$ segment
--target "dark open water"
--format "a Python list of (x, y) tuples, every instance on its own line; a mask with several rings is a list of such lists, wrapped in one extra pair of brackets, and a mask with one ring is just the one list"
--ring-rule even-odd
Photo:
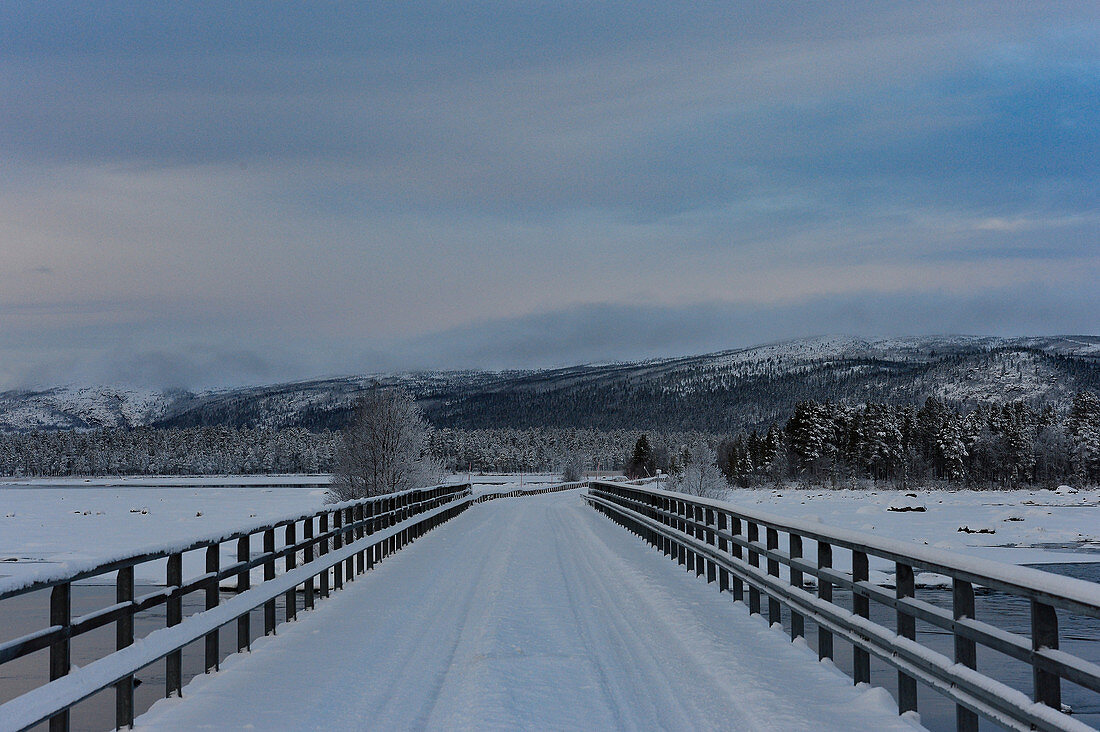
[[(984, 592), (979, 589), (976, 593), (976, 616), (980, 620), (992, 621), (997, 627), (1030, 638), (1030, 603), (1026, 600), (996, 592)], [(1060, 648), (1093, 663), (1100, 663), (1100, 620), (1071, 615), (1058, 611)], [(978, 645), (978, 670), (1031, 696), (1032, 674), (1030, 666)], [(918, 683), (918, 706), (922, 724), (933, 730), (955, 730), (955, 706), (949, 699)], [(1100, 727), (1100, 695), (1062, 680), (1062, 702), (1072, 707), (1074, 718), (1093, 727)], [(917, 639), (921, 644), (949, 657), (953, 657), (953, 636), (949, 633), (918, 620)], [(1093, 582), (1100, 582), (1100, 563), (1041, 565), (1035, 568)], [(897, 698), (897, 670), (872, 655), (871, 660), (872, 684), (886, 688)], [(917, 598), (946, 609), (952, 609), (952, 595), (950, 589), (925, 589), (916, 590)], [(835, 663), (850, 676), (852, 668), (852, 646), (835, 638)], [(888, 628), (896, 627), (894, 610), (871, 601), (871, 619)], [(806, 620), (807, 641), (814, 650), (817, 646), (817, 625)], [(834, 601), (845, 607), (851, 608), (851, 593), (834, 589)], [(982, 719), (980, 730), (1001, 730), (1000, 726)], [(789, 632), (789, 615), (784, 611), (784, 626)]]
[[(0, 602), (0, 640), (7, 640), (49, 626), (49, 590), (32, 593)], [(48, 648), (0, 666), (0, 704), (41, 685), (48, 680)], [(110, 687), (73, 707), (71, 713), (71, 729), (100, 731), (115, 728), (115, 688)], [(113, 623), (73, 639), (71, 653), (73, 666), (81, 666), (112, 652), (115, 647), (115, 627)], [(135, 714), (140, 715), (165, 694), (165, 664), (162, 660), (145, 668), (136, 675), (141, 683), (135, 687)], [(115, 600), (115, 586), (79, 585), (72, 586), (72, 614), (74, 618), (91, 611), (113, 604)], [(182, 649), (183, 685), (196, 675), (204, 672), (204, 645), (202, 639)], [(161, 605), (135, 616), (135, 639), (165, 626), (166, 608)], [(237, 648), (236, 623), (220, 628), (221, 661)], [(183, 598), (183, 617), (205, 609), (204, 592), (195, 592)], [(252, 638), (263, 634), (263, 607), (251, 612)], [(162, 588), (149, 585), (135, 585), (135, 595), (139, 596)], [(276, 617), (281, 623), (286, 608), (281, 595), (277, 600)], [(304, 606), (304, 595), (298, 594), (298, 609)], [(222, 592), (223, 601), (232, 597), (232, 593)], [(47, 730), (49, 725), (41, 724), (35, 730)]]

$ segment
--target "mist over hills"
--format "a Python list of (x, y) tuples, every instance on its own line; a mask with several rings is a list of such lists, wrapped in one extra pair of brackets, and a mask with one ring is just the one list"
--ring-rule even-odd
[(967, 336), (866, 339), (836, 336), (805, 339), (696, 356), (539, 370), (425, 372), (333, 378), (208, 392), (137, 390), (112, 387), (61, 387), (36, 391), (16, 390), (0, 393), (0, 431), (199, 426), (339, 428), (345, 422), (355, 397), (366, 389), (400, 384), (412, 391), (435, 426), (461, 429), (553, 427), (611, 429), (693, 430), (728, 433), (785, 420), (799, 400), (904, 403), (919, 402), (930, 396), (963, 407), (985, 402), (1026, 401), (1063, 407), (1081, 389), (1100, 390), (1100, 336), (1069, 336), (1008, 338)]

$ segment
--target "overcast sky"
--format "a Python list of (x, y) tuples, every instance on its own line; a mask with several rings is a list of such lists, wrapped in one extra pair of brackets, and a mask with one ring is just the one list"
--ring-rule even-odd
[(1092, 2), (814, 3), (377, 2), (349, 4), (141, 2), (0, 2), (0, 389), (73, 382), (208, 387), (395, 369), (545, 366), (703, 352), (816, 334), (891, 335), (945, 333), (1020, 335), (1100, 332), (1100, 13)]

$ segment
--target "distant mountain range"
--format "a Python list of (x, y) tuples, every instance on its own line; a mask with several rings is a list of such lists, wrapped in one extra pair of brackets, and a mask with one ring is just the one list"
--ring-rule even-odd
[(338, 428), (345, 423), (355, 396), (372, 387), (400, 385), (412, 390), (434, 424), (451, 428), (562, 427), (609, 429), (698, 430), (729, 433), (743, 427), (759, 427), (787, 417), (795, 403), (805, 399), (863, 402), (917, 403), (930, 396), (958, 405), (1017, 400), (1063, 406), (1080, 389), (1100, 390), (1100, 336), (1069, 336), (1014, 338), (951, 336), (867, 340), (849, 337), (812, 338), (698, 356), (541, 370), (425, 372), (334, 378), (206, 392), (137, 390), (109, 387), (14, 390), (0, 393), (0, 431), (202, 426)]

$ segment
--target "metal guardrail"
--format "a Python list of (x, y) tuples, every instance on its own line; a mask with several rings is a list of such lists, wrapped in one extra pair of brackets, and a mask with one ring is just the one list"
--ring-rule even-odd
[[(749, 613), (760, 614), (766, 596), (768, 623), (781, 623), (781, 606), (789, 609), (791, 640), (804, 637), (807, 618), (818, 624), (818, 657), (832, 660), (834, 636), (853, 644), (853, 681), (870, 683), (870, 655), (876, 656), (898, 670), (898, 713), (917, 711), (917, 681), (955, 701), (957, 730), (977, 730), (979, 715), (1009, 729), (1089, 730), (1088, 726), (1061, 711), (1061, 684), (1063, 679), (1100, 694), (1100, 667), (1059, 649), (1058, 611), (1100, 619), (1100, 586), (1032, 569), (966, 558), (921, 546), (740, 509), (727, 503), (623, 483), (592, 481), (586, 499), (592, 506), (654, 545), (660, 551), (742, 602), (747, 592)], [(1031, 636), (1025, 637), (975, 618), (975, 587), (984, 587), (1024, 598), (1030, 603)], [(982, 673), (977, 669), (977, 647), (981, 645), (1029, 665), (1033, 674), (1033, 698)], [(947, 610), (915, 598), (915, 568), (948, 576), (952, 583), (952, 610)], [(916, 623), (920, 620), (954, 635), (954, 656), (948, 657), (916, 642)], [(895, 565), (896, 580), (893, 592), (868, 581), (869, 556), (888, 561)], [(890, 628), (869, 620), (871, 600), (896, 611), (896, 627)], [(833, 548), (851, 551), (852, 572), (835, 570)], [(833, 602), (834, 587), (852, 592), (851, 610)], [(803, 557), (803, 540), (816, 542), (816, 562)], [(807, 576), (816, 579), (816, 594), (807, 588)], [(789, 581), (780, 577), (780, 564), (788, 567)], [(780, 535), (786, 535), (786, 551), (781, 548)]]
[[(0, 730), (24, 730), (48, 719), (51, 731), (69, 729), (70, 707), (113, 684), (116, 695), (116, 728), (132, 727), (134, 716), (134, 673), (164, 657), (166, 665), (166, 697), (182, 694), (182, 648), (192, 642), (205, 641), (205, 672), (216, 670), (219, 663), (219, 627), (237, 621), (237, 652), (249, 649), (252, 639), (250, 610), (264, 606), (264, 635), (276, 632), (276, 597), (285, 596), (285, 622), (297, 618), (297, 593), (303, 592), (305, 609), (312, 609), (318, 597), (323, 598), (434, 527), (460, 513), (472, 504), (470, 484), (444, 485), (333, 505), (320, 511), (190, 543), (183, 547), (152, 551), (112, 561), (61, 577), (0, 588), (0, 601), (35, 591), (50, 590), (50, 624), (29, 634), (0, 643), (0, 665), (48, 648), (50, 682), (0, 705)], [(73, 638), (111, 623), (116, 625), (116, 650), (72, 673), (70, 645)], [(102, 577), (116, 584), (116, 603), (75, 618), (71, 614), (72, 583)], [(167, 559), (166, 588), (135, 598), (134, 568), (139, 564)], [(166, 605), (166, 626), (134, 641), (134, 615), (160, 605)], [(185, 579), (183, 575), (183, 554), (200, 551), (205, 553), (205, 573)], [(182, 598), (191, 592), (205, 592), (206, 609), (183, 619)], [(220, 582), (235, 578), (239, 595), (221, 604)], [(237, 562), (220, 567), (221, 545), (235, 541)], [(251, 587), (251, 570), (263, 568), (263, 581)], [(252, 553), (252, 537), (259, 537), (263, 552)], [(281, 562), (283, 573), (277, 576), (277, 561)]]

